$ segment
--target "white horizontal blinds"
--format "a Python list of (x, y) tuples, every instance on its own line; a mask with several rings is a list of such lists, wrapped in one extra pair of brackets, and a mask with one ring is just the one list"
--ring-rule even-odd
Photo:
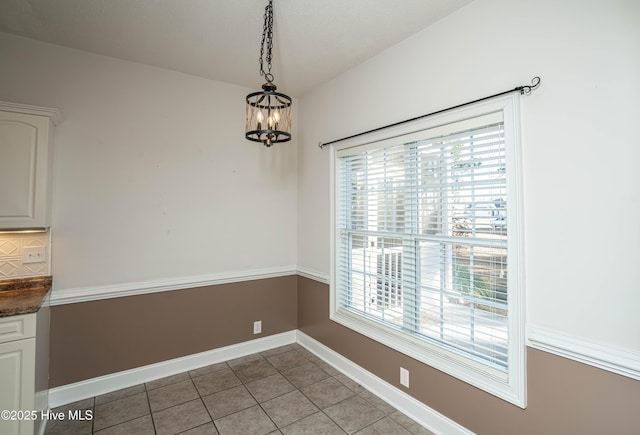
[(502, 370), (507, 369), (507, 224), (506, 169), (503, 123), (492, 116), (489, 123), (465, 120), (464, 130), (438, 127), (436, 136), (429, 130), (380, 142), (339, 154), (336, 176), (339, 243), (337, 267), (338, 308), (360, 315), (425, 341), (436, 344)]
[(338, 252), (339, 306), (384, 322), (393, 327), (402, 328), (405, 318), (403, 311), (409, 296), (408, 289), (415, 286), (415, 242), (411, 236), (415, 232), (410, 215), (414, 178), (410, 166), (415, 166), (415, 155), (412, 161), (404, 146), (400, 145), (383, 149), (347, 156), (339, 160), (337, 175), (338, 195), (338, 225), (340, 240), (340, 248)]
[(419, 195), (421, 228), (419, 265), (420, 275), (420, 306), (421, 320), (419, 333), (472, 356), (493, 366), (506, 369), (508, 365), (507, 290), (507, 233), (506, 162), (503, 123), (498, 123), (444, 137), (417, 143), (419, 159), (420, 177)]

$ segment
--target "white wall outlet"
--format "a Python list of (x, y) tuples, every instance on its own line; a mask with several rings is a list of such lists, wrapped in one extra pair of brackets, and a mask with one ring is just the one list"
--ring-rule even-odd
[(25, 264), (46, 262), (46, 247), (23, 247), (23, 259), (22, 263)]
[(401, 367), (400, 370), (400, 384), (408, 388), (409, 388), (409, 371), (406, 369)]
[(253, 327), (253, 333), (256, 334), (260, 334), (262, 331), (262, 322), (260, 321), (255, 321)]

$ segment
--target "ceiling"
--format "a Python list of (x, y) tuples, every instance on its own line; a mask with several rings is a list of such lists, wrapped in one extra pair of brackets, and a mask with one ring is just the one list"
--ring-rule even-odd
[[(259, 53), (266, 0), (0, 0), (0, 31), (59, 45), (258, 89), (264, 81), (259, 75)], [(273, 71), (278, 89), (294, 96), (300, 96), (471, 2), (473, 0), (274, 0), (274, 34)]]

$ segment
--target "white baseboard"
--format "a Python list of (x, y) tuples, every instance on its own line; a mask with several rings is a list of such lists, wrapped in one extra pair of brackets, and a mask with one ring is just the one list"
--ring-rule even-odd
[(296, 330), (290, 331), (249, 341), (166, 361), (90, 379), (50, 389), (49, 394), (49, 406), (52, 408), (121, 389), (213, 364), (267, 350), (296, 342)]
[(640, 380), (640, 352), (633, 350), (621, 348), (562, 333), (557, 331), (535, 326), (530, 324), (527, 328), (528, 344), (531, 347), (554, 354), (634, 379)]
[(362, 368), (336, 352), (300, 331), (297, 331), (297, 339), (298, 343), (359, 384), (423, 426), (437, 434), (468, 435), (472, 432), (455, 422), (378, 377)]

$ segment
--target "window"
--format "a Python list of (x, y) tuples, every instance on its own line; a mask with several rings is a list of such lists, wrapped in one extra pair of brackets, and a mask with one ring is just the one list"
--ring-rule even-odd
[(333, 189), (331, 315), (332, 319), (430, 365), (525, 408), (523, 261), (520, 164), (518, 132), (518, 96), (514, 94), (381, 131), (345, 142), (332, 148)]

